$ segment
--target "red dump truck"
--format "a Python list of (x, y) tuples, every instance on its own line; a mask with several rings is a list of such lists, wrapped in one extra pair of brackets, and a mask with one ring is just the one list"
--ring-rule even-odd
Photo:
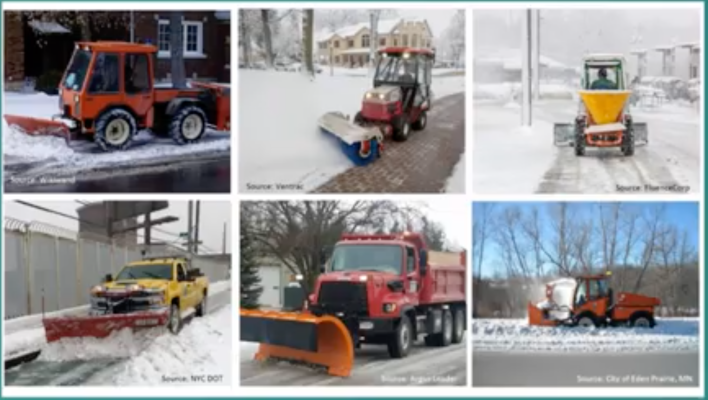
[(426, 345), (443, 347), (463, 340), (466, 324), (466, 253), (452, 253), (429, 251), (422, 234), (405, 232), (398, 234), (373, 235), (345, 234), (335, 246), (332, 254), (308, 299), (306, 311), (299, 313), (241, 310), (241, 340), (262, 343), (256, 359), (276, 358), (293, 359), (327, 366), (333, 375), (347, 376), (353, 362), (353, 349), (363, 343), (387, 345), (390, 357), (401, 358), (406, 356), (417, 338), (423, 336)]

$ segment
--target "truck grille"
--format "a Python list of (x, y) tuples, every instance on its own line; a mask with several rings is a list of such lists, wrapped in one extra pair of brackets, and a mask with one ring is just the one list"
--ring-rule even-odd
[(342, 282), (323, 282), (320, 287), (318, 299), (318, 305), (327, 312), (335, 313), (338, 312), (368, 313), (367, 290), (365, 283)]

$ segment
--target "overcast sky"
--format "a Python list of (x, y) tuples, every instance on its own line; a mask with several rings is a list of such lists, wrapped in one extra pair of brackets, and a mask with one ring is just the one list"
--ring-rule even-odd
[[(225, 201), (202, 201), (200, 207), (201, 211), (199, 236), (203, 244), (200, 248), (201, 253), (221, 253), (224, 224), (226, 222), (226, 251), (231, 253), (231, 236), (232, 216), (230, 203)], [(37, 221), (67, 229), (78, 233), (78, 221), (23, 205), (12, 201), (6, 201), (4, 205), (4, 215), (10, 217), (27, 222)], [(175, 235), (187, 231), (188, 207), (188, 201), (172, 201), (167, 209), (153, 214), (154, 219), (170, 215), (178, 217), (178, 221), (158, 226), (157, 228)], [(66, 214), (77, 216), (76, 209), (82, 205), (74, 201), (26, 201), (30, 203)], [(177, 237), (153, 230), (153, 240), (169, 242), (174, 242)], [(138, 237), (142, 238), (142, 229)]]
[(437, 199), (433, 201), (427, 201), (405, 202), (420, 209), (431, 219), (440, 223), (444, 229), (448, 240), (454, 245), (469, 250), (471, 242), (471, 206), (469, 202), (463, 200), (453, 199)]

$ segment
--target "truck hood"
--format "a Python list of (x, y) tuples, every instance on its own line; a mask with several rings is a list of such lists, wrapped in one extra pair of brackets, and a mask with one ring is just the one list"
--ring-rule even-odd
[(127, 280), (115, 281), (102, 284), (108, 290), (112, 289), (116, 289), (118, 290), (126, 288), (128, 286), (136, 284), (141, 286), (147, 289), (163, 289), (167, 288), (169, 281), (164, 280), (152, 279), (142, 279), (138, 280)]

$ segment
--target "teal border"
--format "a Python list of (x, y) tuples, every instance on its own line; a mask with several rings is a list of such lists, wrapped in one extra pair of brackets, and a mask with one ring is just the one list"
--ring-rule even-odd
[[(359, 397), (321, 397), (313, 396), (312, 399), (331, 400), (349, 399), (354, 400), (389, 399), (444, 400), (474, 399), (479, 400), (504, 400), (534, 398), (542, 399), (542, 396), (514, 397), (408, 397), (403, 396)], [(234, 384), (232, 389), (236, 396), (192, 397), (171, 397), (161, 396), (139, 397), (124, 397), (108, 396), (100, 398), (128, 400), (176, 399), (192, 400), (213, 399), (266, 400), (308, 398), (306, 397), (242, 397), (237, 395), (239, 387)], [(705, 51), (706, 33), (705, 25), (708, 18), (708, 0), (673, 1), (659, 0), (619, 0), (623, 2), (640, 3), (665, 3), (690, 4), (701, 3), (705, 6), (703, 11), (704, 29), (703, 44), (701, 48), (704, 72), (708, 58)], [(472, 0), (384, 0), (393, 3), (432, 3), (436, 2), (465, 4), (480, 3), (511, 3), (528, 2), (523, 0), (494, 0), (490, 1)], [(298, 2), (302, 0), (208, 0), (209, 2), (243, 4), (250, 5), (260, 3), (286, 3)], [(708, 217), (705, 206), (705, 195), (708, 184), (708, 176), (704, 168), (703, 190), (704, 236), (703, 251), (708, 245), (708, 238), (705, 228), (708, 224)], [(0, 399), (22, 399), (26, 400), (71, 399), (71, 397), (9, 397), (3, 396), (4, 382), (4, 372), (0, 378)], [(706, 140), (706, 99), (708, 92), (704, 74), (703, 88), (704, 136), (704, 159), (708, 152), (708, 140)], [(589, 397), (580, 392), (575, 395), (567, 396), (568, 399), (582, 398), (603, 400), (607, 399), (614, 400), (646, 399), (642, 397)], [(576, 1), (572, 0), (544, 0), (549, 3), (609, 3), (617, 0)], [(703, 396), (695, 397), (671, 397), (677, 399), (706, 399), (705, 387), (708, 375), (704, 361), (704, 391)], [(352, 3), (379, 3), (379, 0), (336, 0), (331, 2)], [(313, 391), (317, 388), (308, 386), (300, 386), (292, 388), (298, 392)], [(708, 298), (704, 290), (703, 313), (708, 309)], [(4, 3), (21, 3), (25, 0), (0, 0), (0, 6)], [(190, 2), (194, 0), (156, 0), (174, 3)], [(98, 3), (98, 0), (71, 0), (78, 2)], [(701, 325), (704, 333), (707, 326), (704, 313), (704, 319)], [(114, 393), (118, 392), (117, 388), (111, 389), (107, 387), (106, 393)], [(141, 2), (144, 0), (124, 0), (119, 3)], [(2, 280), (4, 275), (0, 273), (0, 297), (2, 294)], [(41, 0), (39, 1), (58, 3), (66, 0)], [(0, 21), (0, 32), (3, 32), (4, 17)], [(704, 336), (704, 358), (708, 336)], [(86, 396), (78, 396), (73, 399), (92, 399)], [(0, 200), (3, 200), (4, 190), (0, 188)], [(0, 83), (0, 89), (4, 90), (4, 78)], [(475, 388), (467, 386), (470, 393), (474, 393)], [(326, 0), (312, 0), (312, 2), (330, 2)], [(0, 240), (3, 240), (4, 229), (0, 234)], [(3, 37), (3, 53), (0, 58), (4, 57), (4, 34)], [(547, 397), (551, 399), (563, 399), (563, 397)], [(236, 194), (232, 194), (233, 202), (237, 199)], [(0, 201), (0, 213), (4, 203)], [(568, 392), (572, 392), (574, 388), (567, 388)], [(355, 388), (344, 386), (345, 390)], [(5, 171), (0, 171), (1, 178)], [(0, 139), (0, 150), (2, 150), (2, 144)], [(2, 342), (2, 335), (0, 335), (0, 345)], [(3, 107), (0, 103), (0, 114)], [(705, 284), (705, 268), (703, 279)], [(119, 2), (111, 0), (105, 2)]]

